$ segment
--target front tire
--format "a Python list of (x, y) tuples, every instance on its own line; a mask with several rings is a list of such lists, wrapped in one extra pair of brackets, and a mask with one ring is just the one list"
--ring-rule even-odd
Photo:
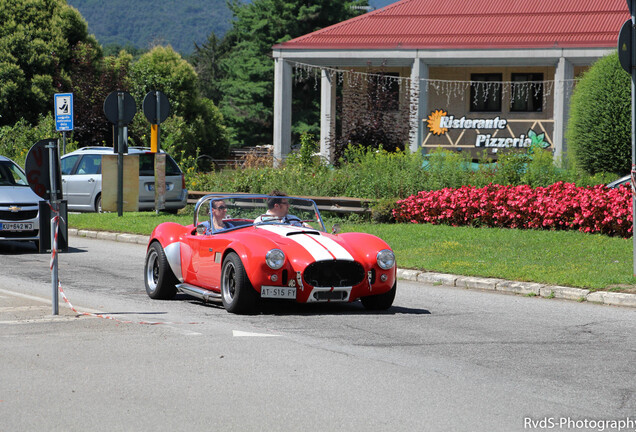
[(397, 282), (395, 282), (392, 288), (388, 292), (381, 294), (361, 297), (361, 301), (364, 307), (369, 310), (385, 310), (389, 309), (392, 305), (396, 294)]
[(257, 309), (258, 299), (258, 294), (251, 285), (239, 256), (235, 252), (230, 252), (223, 262), (221, 277), (221, 294), (223, 304), (227, 312), (238, 314), (245, 314), (252, 313)]
[(176, 285), (178, 281), (170, 267), (162, 247), (158, 242), (154, 242), (150, 246), (146, 257), (144, 275), (146, 291), (149, 297), (153, 299), (172, 299), (176, 294)]

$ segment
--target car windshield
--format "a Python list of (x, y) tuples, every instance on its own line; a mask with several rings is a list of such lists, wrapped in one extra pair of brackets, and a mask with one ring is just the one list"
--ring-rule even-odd
[(272, 197), (265, 196), (243, 195), (212, 196), (208, 195), (198, 202), (195, 213), (195, 224), (203, 224), (213, 232), (229, 230), (249, 226), (288, 225), (326, 232), (324, 224), (316, 205), (312, 200), (302, 198), (282, 196)]
[(17, 165), (11, 161), (0, 161), (0, 186), (23, 186), (28, 187), (28, 182), (25, 175), (21, 169)]

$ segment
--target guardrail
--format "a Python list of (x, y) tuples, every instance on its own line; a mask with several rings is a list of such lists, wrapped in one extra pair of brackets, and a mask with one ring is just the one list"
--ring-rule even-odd
[[(307, 198), (313, 200), (321, 212), (327, 211), (331, 212), (340, 213), (371, 214), (371, 208), (376, 200), (345, 197), (324, 197), (302, 196), (297, 196), (300, 198)], [(189, 191), (188, 196), (188, 204), (195, 204), (203, 196), (210, 193), (216, 193), (223, 194), (226, 192), (215, 192), (193, 191)], [(241, 193), (226, 193), (229, 195), (241, 195)]]

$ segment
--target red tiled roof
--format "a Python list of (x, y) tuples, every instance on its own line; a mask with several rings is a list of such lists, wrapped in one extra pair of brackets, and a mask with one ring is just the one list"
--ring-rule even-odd
[(282, 49), (462, 49), (535, 48), (603, 48), (616, 47), (619, 29), (629, 16), (626, 0), (402, 0), (383, 8), (314, 32), (275, 46)]

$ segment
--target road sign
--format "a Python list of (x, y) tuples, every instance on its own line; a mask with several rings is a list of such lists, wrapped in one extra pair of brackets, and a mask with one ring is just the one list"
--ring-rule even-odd
[(136, 113), (136, 105), (133, 97), (128, 92), (122, 91), (112, 91), (106, 98), (104, 102), (103, 109), (106, 116), (109, 121), (110, 122), (121, 127), (130, 123)]
[(32, 146), (27, 155), (25, 163), (25, 169), (29, 185), (36, 194), (45, 200), (49, 200), (51, 197), (50, 188), (51, 182), (50, 167), (53, 166), (54, 174), (54, 181), (56, 185), (56, 195), (58, 199), (62, 199), (62, 186), (60, 164), (58, 155), (52, 166), (50, 160), (50, 146), (54, 146), (54, 152), (57, 156), (57, 139), (52, 138), (41, 140)]
[(619, 33), (618, 42), (618, 47), (619, 61), (621, 66), (630, 74), (632, 73), (632, 31), (633, 25), (631, 19), (628, 19), (623, 25)]
[(73, 93), (65, 93), (63, 94), (55, 94), (54, 97), (55, 112), (56, 130), (59, 131), (66, 131), (73, 130), (74, 127), (73, 122)]
[(146, 117), (151, 124), (159, 124), (166, 120), (170, 112), (170, 104), (166, 95), (160, 91), (150, 91), (145, 97), (143, 103), (143, 111)]

